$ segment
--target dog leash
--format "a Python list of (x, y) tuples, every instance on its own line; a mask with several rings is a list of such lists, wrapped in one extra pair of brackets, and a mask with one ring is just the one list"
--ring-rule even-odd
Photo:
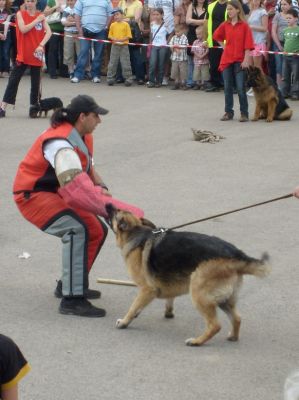
[(217, 214), (212, 215), (208, 217), (203, 218), (192, 221), (179, 225), (169, 228), (160, 228), (152, 231), (153, 234), (161, 234), (171, 230), (177, 229), (194, 224), (212, 219), (234, 213), (251, 208), (252, 208), (263, 205), (273, 202), (293, 197), (293, 193), (290, 193), (285, 195), (268, 200), (243, 207), (228, 211)]

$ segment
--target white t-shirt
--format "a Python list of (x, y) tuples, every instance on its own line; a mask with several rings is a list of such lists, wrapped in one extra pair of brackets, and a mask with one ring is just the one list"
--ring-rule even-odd
[[(265, 9), (261, 8), (252, 11), (248, 18), (247, 23), (248, 21), (249, 26), (253, 25), (254, 26), (262, 26), (262, 17), (268, 15)], [(256, 31), (252, 29), (253, 39), (255, 44), (266, 44), (267, 38), (267, 32), (262, 32)]]
[(61, 139), (54, 139), (46, 142), (43, 149), (44, 156), (46, 160), (50, 163), (53, 168), (55, 168), (55, 162), (54, 164), (55, 157), (58, 151), (63, 148), (69, 148), (73, 149), (73, 147), (68, 141)]
[(153, 8), (162, 8), (164, 12), (163, 20), (164, 20), (166, 28), (167, 28), (169, 33), (173, 32), (174, 30), (174, 9), (178, 7), (182, 1), (178, 0), (149, 0), (148, 3), (148, 7), (152, 9)]
[[(162, 46), (167, 44), (167, 40), (166, 37), (170, 32), (165, 25), (165, 24), (159, 29), (160, 25), (156, 24), (157, 23), (152, 23), (151, 26), (151, 36), (155, 38), (154, 39), (152, 42), (153, 45), (158, 46)], [(158, 30), (158, 33), (155, 32), (157, 32)]]

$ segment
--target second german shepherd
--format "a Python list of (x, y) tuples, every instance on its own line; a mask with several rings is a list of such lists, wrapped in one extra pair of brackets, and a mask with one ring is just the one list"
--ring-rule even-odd
[(244, 274), (254, 275), (260, 277), (266, 276), (271, 268), (267, 265), (268, 255), (264, 254), (260, 260), (250, 257), (233, 245), (216, 237), (197, 233), (169, 231), (159, 233), (155, 233), (155, 226), (149, 221), (137, 218), (128, 212), (117, 210), (109, 205), (107, 209), (113, 231), (116, 235), (116, 241), (121, 250), (128, 269), (129, 274), (138, 287), (139, 291), (129, 310), (123, 319), (117, 320), (116, 327), (125, 329), (131, 322), (153, 299), (158, 298), (166, 299), (165, 318), (173, 318), (173, 302), (175, 297), (190, 292), (193, 304), (204, 317), (206, 324), (206, 329), (199, 337), (186, 339), (186, 344), (192, 346), (198, 346), (203, 344), (214, 336), (222, 328), (217, 318), (217, 307), (224, 310), (231, 322), (233, 328), (227, 340), (238, 341), (241, 319), (236, 310), (237, 294), (242, 282)]
[(292, 115), (292, 111), (287, 103), (283, 97), (276, 83), (268, 76), (263, 73), (259, 68), (250, 66), (248, 70), (248, 78), (247, 83), (249, 87), (252, 87), (254, 94), (256, 102), (256, 106), (254, 114), (252, 121), (256, 121), (260, 119), (264, 119), (268, 122), (272, 122), (274, 120), (290, 120)]

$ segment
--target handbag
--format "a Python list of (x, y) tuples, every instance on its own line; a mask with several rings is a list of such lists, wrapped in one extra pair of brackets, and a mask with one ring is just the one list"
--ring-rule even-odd
[(129, 41), (129, 42), (134, 43), (141, 43), (143, 42), (143, 38), (142, 33), (137, 22), (133, 20), (132, 19), (129, 23), (131, 29), (132, 37)]
[(146, 53), (148, 60), (150, 57), (152, 48), (152, 44), (156, 36), (161, 28), (164, 24), (164, 22), (162, 22), (162, 23), (157, 30), (151, 39), (150, 42), (147, 47), (147, 51)]
[(56, 23), (61, 22), (61, 13), (58, 11), (54, 11), (53, 13), (46, 17), (46, 20), (49, 25)]

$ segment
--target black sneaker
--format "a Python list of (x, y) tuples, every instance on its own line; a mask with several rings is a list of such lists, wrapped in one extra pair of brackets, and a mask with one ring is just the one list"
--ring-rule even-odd
[(6, 111), (1, 108), (0, 109), (0, 118), (4, 118), (6, 115)]
[(37, 103), (36, 105), (31, 105), (29, 111), (29, 117), (32, 118), (38, 118), (39, 116), (39, 114), (41, 110), (40, 111), (40, 107)]
[[(96, 290), (87, 289), (84, 294), (84, 296), (88, 299), (97, 299), (101, 297), (101, 292)], [(54, 292), (54, 296), (57, 298), (61, 298), (63, 297), (62, 290), (62, 281), (60, 280), (58, 281), (57, 282), (57, 286)]]
[(59, 313), (66, 315), (73, 315), (94, 318), (103, 317), (106, 315), (106, 311), (104, 309), (98, 308), (92, 305), (89, 301), (84, 298), (78, 298), (72, 297), (74, 298), (62, 298), (59, 308)]

